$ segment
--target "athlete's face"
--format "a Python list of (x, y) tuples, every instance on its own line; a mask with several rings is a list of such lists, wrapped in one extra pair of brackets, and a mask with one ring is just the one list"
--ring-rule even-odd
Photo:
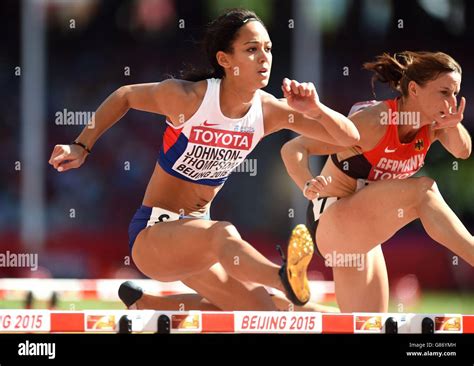
[(221, 65), (225, 68), (227, 77), (231, 77), (238, 81), (239, 79), (243, 83), (256, 89), (264, 87), (268, 84), (272, 63), (272, 52), (271, 54), (272, 44), (268, 32), (259, 21), (251, 21), (241, 27), (233, 44), (233, 49), (231, 53), (222, 53), (225, 56), (220, 59), (226, 63)]
[[(427, 124), (439, 119), (440, 115), (444, 115), (445, 105), (445, 101), (454, 112), (457, 106), (457, 101), (456, 97), (460, 90), (461, 82), (461, 76), (458, 72), (441, 73), (437, 79), (428, 82), (423, 86), (416, 85), (415, 89), (411, 90), (411, 95), (414, 91), (414, 96), (417, 98), (423, 118)], [(409, 85), (409, 89), (414, 87)]]

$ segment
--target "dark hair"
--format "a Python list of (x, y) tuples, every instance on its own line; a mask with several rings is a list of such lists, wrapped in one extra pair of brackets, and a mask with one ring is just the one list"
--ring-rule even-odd
[(404, 96), (408, 96), (408, 85), (411, 80), (422, 86), (428, 82), (436, 79), (440, 74), (450, 72), (457, 72), (463, 74), (460, 65), (450, 56), (442, 52), (419, 52), (406, 51), (392, 55), (386, 53), (378, 56), (375, 61), (364, 63), (363, 68), (373, 72), (372, 83), (373, 92), (375, 80), (384, 83), (388, 83), (391, 88), (397, 90)]
[(206, 28), (206, 32), (202, 42), (202, 46), (207, 57), (207, 60), (210, 65), (207, 69), (200, 69), (189, 65), (181, 74), (180, 78), (184, 80), (193, 81), (198, 81), (210, 78), (223, 78), (225, 74), (224, 68), (218, 64), (216, 57), (217, 51), (229, 52), (233, 52), (232, 45), (238, 34), (239, 29), (249, 21), (258, 21), (264, 25), (258, 16), (252, 11), (244, 9), (230, 9), (208, 24)]

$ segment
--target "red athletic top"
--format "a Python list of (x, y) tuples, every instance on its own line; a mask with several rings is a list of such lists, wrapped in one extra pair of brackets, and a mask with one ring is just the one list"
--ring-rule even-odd
[[(386, 122), (388, 125), (385, 135), (373, 149), (364, 153), (355, 155), (343, 160), (339, 160), (336, 154), (331, 155), (333, 162), (346, 174), (357, 179), (365, 179), (371, 181), (391, 179), (404, 179), (410, 177), (420, 170), (424, 163), (424, 160), (431, 143), (429, 136), (428, 126), (424, 126), (419, 129), (414, 139), (408, 143), (401, 143), (398, 134), (398, 124), (407, 124), (406, 116), (402, 114), (398, 115), (397, 104), (397, 99), (383, 101), (388, 105)], [(373, 104), (373, 102), (365, 105), (366, 106)], [(382, 117), (381, 121), (383, 124), (384, 120)], [(420, 121), (410, 121), (413, 123)]]

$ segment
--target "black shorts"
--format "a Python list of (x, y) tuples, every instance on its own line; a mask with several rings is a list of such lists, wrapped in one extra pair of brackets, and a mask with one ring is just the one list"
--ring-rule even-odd
[[(316, 232), (321, 214), (331, 205), (337, 201), (340, 197), (322, 197), (309, 202), (307, 210), (306, 219), (306, 225), (309, 230), (315, 246), (315, 251), (320, 257), (324, 259), (323, 255), (322, 255), (317, 246), (316, 239)], [(315, 205), (317, 205), (317, 210), (315, 210)]]

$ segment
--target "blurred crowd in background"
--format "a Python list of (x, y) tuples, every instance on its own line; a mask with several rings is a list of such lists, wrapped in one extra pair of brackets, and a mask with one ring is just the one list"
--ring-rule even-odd
[[(294, 10), (292, 1), (266, 0), (244, 1), (218, 0), (92, 0), (70, 1), (46, 1), (46, 80), (47, 142), (45, 155), (36, 157), (46, 172), (47, 234), (46, 247), (41, 251), (40, 263), (45, 272), (56, 277), (109, 277), (134, 275), (124, 258), (129, 255), (127, 230), (130, 219), (139, 206), (158, 155), (165, 126), (164, 117), (143, 112), (131, 111), (99, 140), (82, 168), (61, 174), (47, 164), (54, 144), (66, 144), (75, 139), (84, 126), (58, 125), (55, 121), (57, 111), (94, 111), (107, 96), (122, 85), (159, 81), (171, 77), (177, 77), (186, 64), (203, 64), (205, 60), (198, 43), (208, 22), (226, 8), (245, 7), (254, 10), (265, 22), (273, 42), (273, 71), (267, 91), (281, 98), (280, 84), (284, 77), (292, 78), (292, 53), (295, 49), (294, 30), (288, 26)], [(302, 0), (309, 4), (307, 16), (320, 24), (322, 39), (321, 49), (322, 77), (316, 87), (323, 103), (346, 115), (353, 104), (363, 100), (388, 98), (396, 95), (384, 86), (376, 85), (374, 98), (368, 72), (362, 70), (362, 64), (382, 53), (409, 50), (443, 51), (454, 57), (464, 69), (461, 93), (467, 100), (464, 125), (473, 134), (474, 55), (470, 46), (474, 39), (474, 3), (470, 1), (314, 0)], [(282, 131), (262, 141), (250, 158), (256, 159), (258, 173), (254, 176), (244, 172), (234, 173), (216, 199), (210, 212), (214, 219), (232, 221), (246, 239), (271, 258), (276, 260), (275, 245), (284, 243), (296, 221), (288, 214), (294, 205), (293, 185), (280, 158), (281, 145), (295, 135), (287, 131)], [(9, 0), (0, 2), (0, 35), (4, 49), (0, 54), (0, 88), (2, 108), (0, 115), (0, 143), (2, 147), (0, 191), (0, 250), (22, 250), (23, 246), (18, 236), (20, 208), (19, 203), (21, 172), (14, 169), (22, 142), (19, 129), (21, 111), (19, 78), (13, 71), (21, 62), (21, 2)], [(431, 240), (419, 223), (413, 223), (399, 233), (385, 248), (389, 272), (396, 278), (414, 272), (425, 287), (473, 289), (473, 270), (463, 264), (452, 266), (452, 254)], [(472, 158), (458, 163), (457, 170), (453, 169), (454, 158), (436, 143), (431, 149), (421, 175), (428, 175), (436, 180), (445, 199), (472, 233), (474, 228), (474, 163)], [(0, 268), (1, 276), (23, 276), (26, 272), (13, 268)], [(318, 258), (312, 268), (330, 279), (330, 272)]]

